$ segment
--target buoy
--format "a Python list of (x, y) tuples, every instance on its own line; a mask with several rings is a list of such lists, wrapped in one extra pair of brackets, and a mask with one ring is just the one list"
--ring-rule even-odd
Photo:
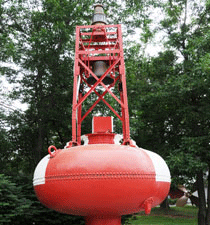
[(61, 150), (57, 150), (55, 147), (51, 147), (54, 151), (42, 159), (35, 170), (33, 183), (35, 191), (41, 203), (50, 208), (63, 213), (90, 217), (98, 215), (103, 216), (113, 216), (118, 217), (122, 215), (134, 213), (145, 210), (146, 214), (150, 213), (151, 208), (160, 204), (168, 194), (170, 186), (170, 172), (164, 160), (156, 153), (136, 147), (125, 146), (113, 144), (92, 144), (88, 145), (82, 145)]
[[(54, 146), (51, 146), (47, 149), (49, 154), (42, 159), (37, 166), (34, 173), (33, 184), (36, 195), (40, 201), (47, 207), (62, 213), (84, 216), (86, 220), (86, 225), (121, 225), (121, 215), (134, 213), (145, 210), (146, 215), (150, 213), (152, 207), (159, 205), (167, 196), (170, 188), (170, 172), (164, 160), (156, 153), (137, 147), (131, 139), (130, 134), (128, 106), (122, 38), (122, 31), (120, 25), (107, 25), (103, 8), (99, 3), (95, 8), (94, 21), (93, 25), (77, 26), (76, 31), (75, 57), (72, 114), (72, 140), (62, 149), (58, 149)], [(122, 123), (122, 135), (114, 133), (113, 124), (113, 119), (111, 116), (105, 117), (101, 116), (93, 117), (92, 133), (81, 136), (81, 125), (84, 119), (92, 112), (94, 108), (101, 100), (109, 109)], [(91, 93), (95, 94), (98, 98), (83, 115), (82, 106)], [(110, 95), (120, 108), (116, 110), (103, 98), (106, 94)], [(118, 87), (113, 89), (114, 85)]]

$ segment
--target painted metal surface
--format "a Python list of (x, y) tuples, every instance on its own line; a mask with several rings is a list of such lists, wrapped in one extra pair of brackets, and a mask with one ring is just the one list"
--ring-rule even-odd
[(92, 133), (113, 133), (113, 117), (108, 116), (104, 117), (98, 116), (94, 116), (92, 120)]
[[(73, 147), (69, 149), (57, 150), (43, 159), (37, 167), (34, 178), (34, 187), (36, 194), (41, 202), (46, 206), (60, 212), (69, 214), (80, 215), (87, 217), (100, 215), (101, 216), (120, 216), (126, 214), (134, 213), (143, 210), (148, 214), (151, 208), (161, 203), (168, 193), (170, 186), (170, 174), (167, 166), (162, 158), (156, 154), (140, 148), (111, 144), (89, 144), (91, 145)], [(37, 171), (45, 171), (45, 173), (40, 173)]]
[[(76, 27), (75, 61), (74, 70), (74, 84), (73, 95), (72, 118), (72, 142), (76, 144), (76, 145), (81, 143), (81, 123), (92, 111), (99, 102), (103, 101), (106, 106), (121, 120), (123, 131), (123, 140), (124, 144), (130, 144), (130, 136), (129, 119), (127, 95), (123, 49), (121, 25), (107, 25), (95, 24), (97, 25), (79, 26)], [(94, 94), (98, 96), (98, 98), (86, 112), (82, 116), (82, 105), (88, 98), (90, 94)], [(106, 101), (104, 97), (107, 93), (120, 105), (121, 111), (121, 115)], [(103, 75), (98, 76), (94, 73), (95, 69), (94, 66), (98, 62), (104, 62), (107, 66), (107, 70), (104, 66), (102, 69)], [(113, 86), (117, 86), (120, 98), (115, 95), (112, 90)], [(106, 76), (114, 81), (111, 84), (102, 82), (106, 79)], [(102, 94), (97, 91), (98, 87), (103, 87), (104, 91)], [(91, 76), (96, 82), (92, 83), (87, 81)], [(89, 87), (88, 91), (84, 91), (84, 86)], [(81, 87), (79, 93), (78, 92), (78, 87)]]

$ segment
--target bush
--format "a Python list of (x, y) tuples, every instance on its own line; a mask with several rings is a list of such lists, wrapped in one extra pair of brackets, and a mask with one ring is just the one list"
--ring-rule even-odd
[(57, 224), (55, 225), (76, 224), (81, 225), (85, 224), (83, 217), (67, 215), (56, 212), (45, 207), (38, 201), (35, 195), (33, 190), (32, 181), (31, 177), (23, 176), (10, 177), (0, 173), (0, 212), (1, 210), (0, 219), (0, 224), (18, 225), (27, 224), (36, 225)]
[(14, 217), (24, 215), (25, 210), (29, 209), (32, 204), (32, 203), (29, 199), (25, 198), (23, 193), (21, 191), (21, 187), (17, 186), (17, 184), (11, 181), (9, 177), (4, 175), (5, 174), (0, 174), (0, 205), (1, 211), (0, 218), (0, 222), (5, 223), (9, 223), (13, 221)]

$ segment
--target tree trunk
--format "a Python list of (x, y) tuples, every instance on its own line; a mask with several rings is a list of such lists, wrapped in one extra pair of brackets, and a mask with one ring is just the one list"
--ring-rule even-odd
[(37, 139), (35, 145), (35, 151), (34, 156), (35, 166), (41, 159), (41, 152), (43, 148), (45, 135), (44, 119), (42, 118), (44, 117), (43, 112), (45, 107), (43, 99), (44, 99), (43, 84), (43, 77), (45, 74), (45, 70), (44, 72), (43, 66), (38, 64), (37, 67), (38, 73), (36, 77), (36, 79), (34, 83), (35, 87), (35, 102), (37, 113), (37, 118), (38, 118), (37, 122), (38, 128), (37, 135)]
[(45, 134), (45, 130), (44, 126), (40, 123), (39, 122), (38, 129), (37, 140), (36, 145), (34, 151), (34, 159), (35, 165), (37, 165), (39, 161), (40, 161), (42, 156), (41, 153), (42, 149), (43, 149)]
[(209, 166), (209, 170), (208, 173), (209, 171), (208, 176), (208, 185), (207, 200), (207, 204), (206, 219), (206, 225), (210, 225), (210, 164)]
[(205, 221), (206, 217), (206, 203), (205, 194), (204, 185), (203, 176), (203, 172), (201, 169), (197, 174), (197, 181), (198, 191), (199, 203), (198, 220), (198, 225), (206, 225)]

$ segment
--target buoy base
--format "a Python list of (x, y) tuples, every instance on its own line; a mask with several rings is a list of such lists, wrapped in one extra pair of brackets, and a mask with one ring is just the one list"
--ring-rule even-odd
[(85, 218), (86, 222), (86, 225), (121, 225), (121, 217), (107, 217), (103, 216), (105, 217), (87, 217)]

